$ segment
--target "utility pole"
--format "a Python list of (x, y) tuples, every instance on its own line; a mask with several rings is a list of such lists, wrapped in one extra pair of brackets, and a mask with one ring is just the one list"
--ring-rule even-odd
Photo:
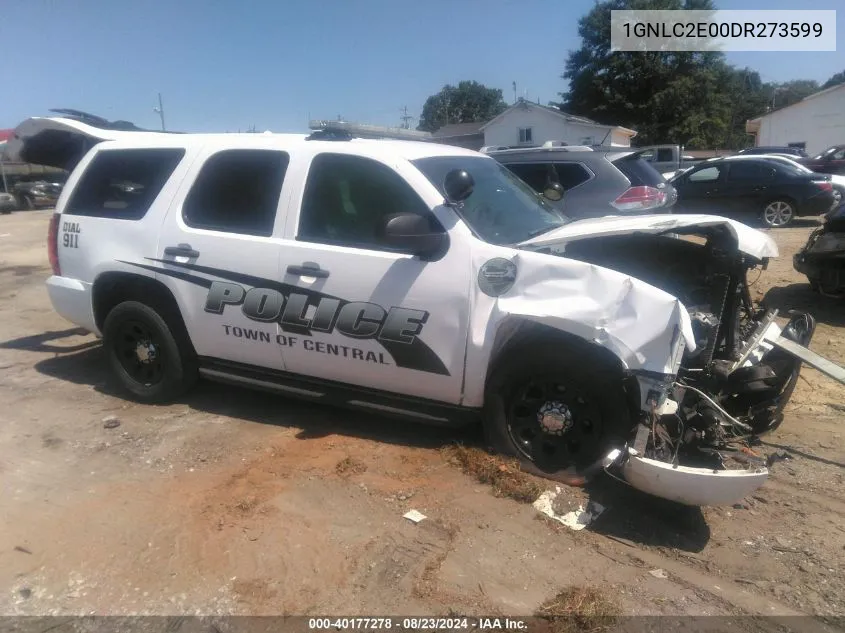
[(514, 95), (514, 99), (513, 103), (515, 104), (517, 101), (517, 85), (515, 81), (513, 81), (512, 84)]
[(154, 107), (153, 111), (158, 113), (160, 117), (161, 121), (161, 127), (162, 131), (166, 131), (165, 123), (164, 112), (161, 93), (158, 93), (158, 103), (159, 103), (158, 107)]
[(402, 106), (404, 107), (400, 110), (404, 115), (400, 117), (403, 122), (402, 129), (410, 129), (410, 122), (414, 117), (408, 114), (407, 106)]

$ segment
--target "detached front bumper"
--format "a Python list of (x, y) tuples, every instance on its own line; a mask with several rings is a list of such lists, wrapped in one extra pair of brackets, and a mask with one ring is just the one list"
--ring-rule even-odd
[(627, 482), (636, 489), (646, 493), (685, 505), (696, 506), (732, 505), (739, 502), (764, 484), (768, 476), (768, 469), (764, 467), (754, 468), (746, 470), (716, 470), (675, 465), (643, 457), (634, 448), (627, 448), (625, 452), (615, 451), (609, 455), (605, 465), (617, 469)]

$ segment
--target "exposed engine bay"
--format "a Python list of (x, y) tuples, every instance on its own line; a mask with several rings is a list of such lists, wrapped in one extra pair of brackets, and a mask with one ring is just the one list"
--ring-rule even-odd
[[(810, 314), (794, 314), (782, 330), (775, 322), (776, 313), (755, 308), (749, 291), (748, 272), (766, 264), (738, 251), (728, 232), (712, 232), (708, 238), (645, 234), (609, 236), (566, 244), (564, 256), (629, 274), (677, 297), (688, 310), (696, 340), (696, 349), (685, 353), (677, 376), (667, 387), (667, 399), (653, 403), (651, 415), (643, 413), (629, 443), (632, 454), (655, 462), (650, 468), (703, 469), (717, 473), (729, 470), (761, 473), (765, 479), (765, 459), (752, 449), (757, 437), (778, 427), (784, 417), (782, 412), (796, 384), (802, 360), (769, 342), (781, 336), (807, 347), (816, 327)], [(733, 481), (731, 496), (742, 490)]]

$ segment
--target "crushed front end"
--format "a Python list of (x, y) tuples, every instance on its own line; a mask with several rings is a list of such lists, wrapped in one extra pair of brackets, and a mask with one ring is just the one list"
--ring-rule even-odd
[(748, 272), (767, 263), (739, 251), (727, 231), (710, 230), (707, 236), (690, 239), (679, 235), (621, 235), (567, 244), (565, 255), (631, 274), (678, 297), (688, 310), (696, 340), (695, 350), (682, 349), (677, 375), (635, 374), (640, 397), (640, 412), (627, 446), (609, 456), (604, 466), (639, 490), (689, 505), (719, 505), (735, 503), (764, 483), (768, 474), (765, 459), (753, 449), (757, 437), (778, 427), (783, 419), (783, 410), (795, 387), (803, 361), (774, 344), (781, 336), (807, 348), (815, 330), (815, 320), (807, 313), (792, 313), (783, 328), (776, 321), (777, 314), (755, 307), (749, 291)]

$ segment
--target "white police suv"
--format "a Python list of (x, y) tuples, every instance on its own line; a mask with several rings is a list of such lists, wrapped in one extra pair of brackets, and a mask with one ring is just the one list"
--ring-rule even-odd
[(778, 252), (765, 234), (722, 217), (655, 215), (570, 222), (492, 157), (436, 143), (358, 139), (331, 129), (311, 134), (174, 134), (150, 132), (72, 112), (65, 117), (28, 119), (17, 128), (10, 152), (25, 160), (73, 169), (50, 224), (48, 247), (53, 273), (46, 283), (53, 306), (66, 319), (102, 337), (114, 376), (132, 397), (147, 402), (176, 399), (202, 377), (439, 425), (482, 420), (490, 445), (544, 474), (591, 472), (591, 467), (610, 469), (641, 490), (688, 504), (732, 503), (763, 483), (768, 473), (763, 465), (737, 466), (729, 459), (739, 447), (736, 439), (775, 428), (798, 375), (801, 362), (768, 342), (778, 334), (807, 346), (815, 325), (810, 315), (796, 315), (783, 330), (751, 303), (745, 273)]

